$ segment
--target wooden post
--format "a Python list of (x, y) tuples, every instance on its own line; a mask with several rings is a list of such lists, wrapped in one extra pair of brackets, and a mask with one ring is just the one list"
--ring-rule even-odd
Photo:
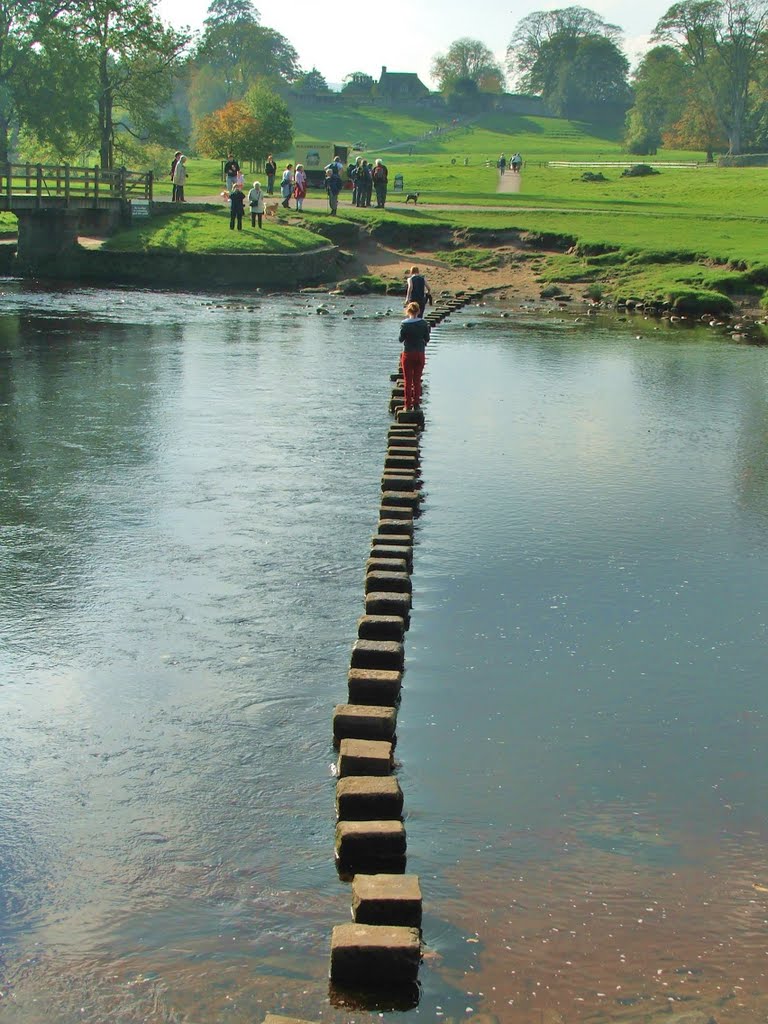
[[(6, 172), (7, 176), (6, 185), (6, 194), (9, 200), (9, 202), (12, 195), (12, 178), (13, 172), (12, 165), (10, 162), (6, 164)], [(9, 209), (10, 207), (10, 201), (9, 203)]]
[(126, 200), (126, 170), (125, 166), (120, 166), (118, 173), (118, 189), (119, 195), (122, 200)]
[(151, 202), (153, 199), (153, 179), (154, 177), (152, 169), (147, 174), (147, 178), (146, 182), (145, 193), (146, 198)]
[(28, 162), (26, 165), (26, 191), (28, 194), (31, 190), (31, 166)]
[(36, 169), (36, 206), (41, 207), (43, 176), (43, 169), (41, 164), (37, 164)]
[(66, 205), (69, 205), (70, 191), (70, 165), (65, 163), (64, 168), (64, 191), (65, 201)]
[(94, 200), (98, 200), (99, 195), (100, 173), (100, 169), (97, 164), (94, 168)]

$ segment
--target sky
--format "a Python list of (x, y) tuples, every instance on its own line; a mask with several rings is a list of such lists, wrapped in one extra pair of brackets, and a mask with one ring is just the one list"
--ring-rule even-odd
[[(330, 84), (342, 82), (347, 73), (362, 71), (378, 80), (383, 65), (391, 72), (416, 72), (429, 88), (437, 87), (429, 73), (434, 56), (446, 52), (452, 42), (465, 36), (484, 42), (504, 67), (506, 47), (518, 22), (533, 11), (578, 5), (587, 7), (625, 31), (623, 48), (633, 67), (649, 44), (649, 36), (658, 20), (674, 0), (648, 0), (644, 4), (625, 0), (561, 0), (526, 3), (508, 8), (503, 0), (390, 0), (384, 4), (374, 1), (338, 4), (308, 0), (291, 0), (287, 3), (276, 3), (272, 0), (254, 0), (262, 25), (277, 30), (289, 40), (298, 53), (301, 66), (306, 70), (316, 67)], [(210, 0), (159, 0), (158, 9), (161, 18), (177, 27), (186, 26), (198, 31), (202, 26)]]

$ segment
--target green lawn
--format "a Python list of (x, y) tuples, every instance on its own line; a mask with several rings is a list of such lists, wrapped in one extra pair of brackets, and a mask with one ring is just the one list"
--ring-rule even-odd
[(113, 251), (167, 251), (193, 253), (258, 253), (281, 254), (299, 253), (313, 249), (325, 243), (323, 239), (302, 229), (265, 221), (262, 229), (250, 227), (250, 216), (244, 217), (243, 231), (230, 231), (228, 210), (221, 211), (201, 212), (187, 212), (153, 219), (148, 223), (119, 233), (105, 243), (104, 248)]

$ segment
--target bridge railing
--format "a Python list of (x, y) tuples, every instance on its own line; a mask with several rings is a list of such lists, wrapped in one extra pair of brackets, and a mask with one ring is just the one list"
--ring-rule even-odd
[(36, 197), (41, 200), (54, 197), (63, 198), (66, 202), (72, 199), (140, 199), (153, 200), (153, 173), (132, 171), (123, 167), (107, 170), (97, 167), (79, 167), (66, 164), (56, 165), (25, 163), (0, 163), (0, 194), (9, 198), (16, 196)]

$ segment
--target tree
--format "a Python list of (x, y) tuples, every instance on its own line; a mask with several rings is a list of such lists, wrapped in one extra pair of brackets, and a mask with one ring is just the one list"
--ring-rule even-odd
[(162, 24), (155, 13), (154, 0), (78, 0), (68, 19), (68, 25), (77, 44), (76, 59), (89, 84), (89, 92), (94, 111), (91, 121), (93, 141), (99, 151), (100, 165), (104, 169), (113, 167), (116, 138), (120, 131), (136, 136), (157, 134), (161, 127), (156, 113), (170, 96), (174, 72), (188, 43), (188, 36)]
[(251, 88), (242, 101), (229, 101), (225, 106), (200, 120), (195, 131), (198, 151), (210, 157), (220, 157), (232, 152), (241, 159), (262, 160), (271, 152), (279, 152), (291, 146), (293, 134), (292, 124), (288, 109), (284, 102), (265, 85), (256, 85)]
[(507, 65), (510, 72), (523, 88), (530, 88), (528, 77), (542, 55), (542, 48), (553, 39), (576, 39), (600, 36), (618, 44), (623, 33), (619, 27), (606, 22), (591, 10), (581, 7), (569, 7), (547, 11), (537, 11), (525, 17), (518, 23), (507, 49)]
[(470, 83), (474, 84), (475, 90), (479, 90), (486, 86), (491, 86), (486, 91), (502, 91), (504, 83), (504, 74), (490, 50), (480, 41), (464, 37), (453, 42), (445, 54), (434, 56), (431, 72), (441, 91), (449, 91), (459, 83), (463, 83), (460, 91), (465, 93), (472, 90)]
[(683, 0), (669, 8), (654, 29), (654, 39), (675, 45), (686, 63), (695, 74), (697, 88), (706, 99), (728, 141), (730, 154), (740, 153), (744, 144), (744, 134), (750, 112), (751, 93), (764, 69), (766, 57), (766, 33), (768, 29), (768, 0)]
[(633, 81), (634, 105), (628, 113), (625, 140), (628, 150), (632, 153), (643, 155), (654, 154), (662, 141), (662, 135), (681, 115), (686, 103), (686, 96), (691, 84), (691, 75), (679, 52), (671, 46), (663, 45), (654, 48), (646, 53), (635, 72)]
[(679, 118), (664, 131), (662, 138), (665, 146), (672, 148), (704, 150), (708, 164), (714, 161), (714, 150), (725, 148), (727, 141), (715, 112), (697, 89), (691, 89), (687, 95), (685, 104)]
[(288, 40), (277, 31), (259, 25), (259, 13), (248, 0), (215, 0), (209, 7), (203, 34), (196, 52), (195, 61), (198, 66), (208, 65), (219, 75), (225, 86), (227, 97), (242, 96), (250, 84), (260, 78), (276, 82), (293, 82), (299, 73), (298, 55)]
[(559, 116), (570, 118), (583, 117), (609, 117), (622, 116), (632, 100), (627, 80), (629, 68), (627, 60), (613, 41), (601, 35), (574, 36), (558, 34), (543, 42), (540, 48), (538, 58), (526, 75), (527, 87), (540, 94), (552, 111)]
[(32, 85), (39, 77), (41, 63), (39, 49), (68, 9), (68, 0), (1, 0), (0, 5), (0, 161), (5, 162), (9, 159), (9, 135), (12, 126), (19, 116), (19, 103), (27, 94)]
[(297, 77), (294, 83), (294, 88), (299, 92), (320, 94), (330, 92), (325, 77), (314, 67), (308, 71), (302, 71)]

